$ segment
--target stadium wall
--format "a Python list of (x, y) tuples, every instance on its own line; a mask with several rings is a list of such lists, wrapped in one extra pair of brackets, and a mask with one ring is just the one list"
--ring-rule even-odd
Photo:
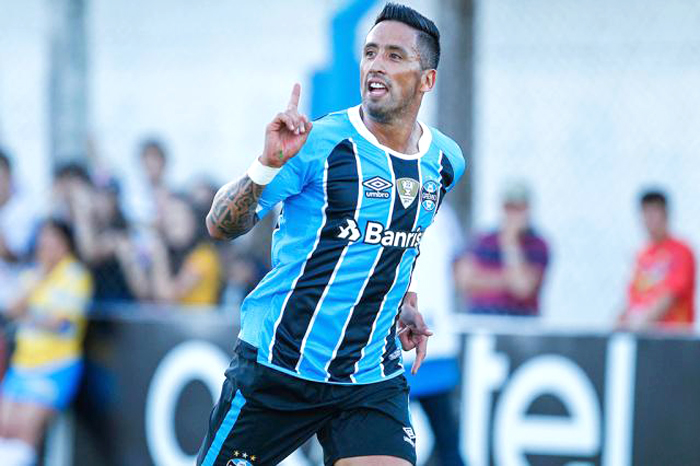
[[(465, 320), (460, 322), (464, 347), (461, 398), (461, 442), (465, 457), (472, 466), (516, 466), (528, 464), (579, 464), (609, 466), (700, 464), (700, 446), (694, 437), (700, 428), (700, 399), (700, 373), (695, 369), (700, 355), (700, 337), (667, 334), (643, 335), (556, 331), (520, 323), (490, 326)], [(167, 317), (103, 318), (92, 320), (86, 344), (87, 362), (83, 386), (75, 407), (75, 419), (71, 462), (59, 464), (122, 466), (140, 464), (176, 466), (191, 465), (206, 425), (211, 406), (218, 396), (237, 330), (226, 317), (196, 318), (171, 314)], [(426, 459), (431, 451), (431, 435), (421, 412), (414, 412), (419, 458)], [(306, 463), (289, 461), (288, 466)]]

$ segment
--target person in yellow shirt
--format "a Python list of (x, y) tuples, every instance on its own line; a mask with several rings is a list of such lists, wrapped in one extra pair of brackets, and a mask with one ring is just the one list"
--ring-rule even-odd
[(36, 252), (36, 266), (23, 277), (23, 285), (18, 297), (9, 309), (9, 316), (17, 322), (16, 348), (10, 362), (10, 367), (0, 387), (0, 457), (5, 465), (21, 466), (35, 464), (36, 452), (43, 438), (45, 428), (52, 417), (68, 405), (77, 391), (82, 371), (82, 342), (86, 327), (86, 315), (93, 288), (91, 275), (76, 257), (72, 231), (65, 222), (50, 219), (41, 227)]
[(163, 237), (155, 241), (152, 254), (151, 280), (154, 298), (157, 302), (185, 304), (190, 309), (204, 308), (218, 303), (222, 284), (222, 276), (220, 260), (216, 248), (203, 236), (204, 214), (198, 215), (197, 210), (189, 199), (182, 195), (171, 195), (166, 203), (166, 209), (163, 221)]

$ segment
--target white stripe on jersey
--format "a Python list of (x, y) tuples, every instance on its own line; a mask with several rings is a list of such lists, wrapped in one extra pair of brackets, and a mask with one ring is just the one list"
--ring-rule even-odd
[[(331, 276), (320, 297), (306, 331), (299, 349), (299, 358), (295, 368), (295, 372), (299, 373), (299, 367), (302, 361), (304, 354), (304, 350), (315, 321), (323, 303), (333, 283), (342, 263), (350, 244), (350, 241), (344, 248), (335, 266)], [(362, 174), (360, 158), (357, 149), (356, 145), (352, 138), (349, 138), (353, 148), (353, 154), (355, 158), (358, 176), (358, 198), (353, 216), (356, 223), (357, 223), (362, 201), (364, 190), (362, 184), (363, 179)]]
[(300, 270), (300, 272), (293, 282), (291, 287), (284, 300), (280, 310), (280, 314), (274, 326), (271, 340), (269, 346), (268, 362), (272, 365), (273, 354), (273, 350), (276, 340), (276, 333), (284, 315), (287, 304), (296, 287), (299, 280), (303, 275), (307, 264), (312, 255), (317, 248), (319, 243), (322, 231), (326, 223), (326, 209), (328, 205), (327, 184), (328, 172), (329, 170), (328, 159), (326, 159), (325, 163), (323, 179), (323, 187), (324, 203), (322, 207), (322, 220), (319, 227), (314, 244), (307, 256)]

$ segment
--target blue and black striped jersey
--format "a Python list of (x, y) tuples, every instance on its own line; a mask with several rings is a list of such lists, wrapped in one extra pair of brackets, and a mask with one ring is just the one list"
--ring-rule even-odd
[(419, 152), (412, 155), (400, 154), (380, 144), (362, 122), (358, 106), (319, 118), (301, 151), (285, 165), (263, 193), (257, 210), (260, 218), (276, 205), (282, 203), (279, 225), (273, 234), (272, 269), (242, 304), (240, 338), (258, 348), (258, 363), (309, 380), (336, 383), (374, 383), (402, 373), (401, 352), (396, 331), (399, 306), (407, 290), (423, 233), (431, 223), (445, 195), (457, 182), (465, 170), (465, 161), (457, 144), (440, 132), (421, 123), (423, 133), (419, 142)]

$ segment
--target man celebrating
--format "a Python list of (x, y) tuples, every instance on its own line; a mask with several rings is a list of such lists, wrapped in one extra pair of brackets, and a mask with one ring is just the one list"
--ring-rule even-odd
[(417, 295), (408, 290), (423, 231), (430, 225), (445, 196), (464, 172), (465, 165), (460, 148), (442, 133), (416, 120), (423, 96), (434, 88), (439, 57), (439, 33), (434, 23), (408, 7), (388, 3), (365, 39), (361, 64), (361, 105), (329, 115), (313, 123), (297, 112), (301, 87), (295, 84), (287, 110), (277, 115), (267, 127), (263, 152), (243, 177), (220, 188), (207, 219), (208, 232), (217, 239), (232, 239), (247, 232), (280, 201), (283, 206), (272, 248), (272, 270), (242, 304), (241, 331), (233, 362), (227, 372), (220, 401), (212, 412), (209, 431), (198, 456), (198, 465), (277, 464), (315, 433), (319, 436), (327, 465), (415, 465), (415, 438), (408, 409), (408, 391), (401, 362), (401, 349), (416, 349), (415, 373), (424, 358), (430, 332), (417, 309)]

